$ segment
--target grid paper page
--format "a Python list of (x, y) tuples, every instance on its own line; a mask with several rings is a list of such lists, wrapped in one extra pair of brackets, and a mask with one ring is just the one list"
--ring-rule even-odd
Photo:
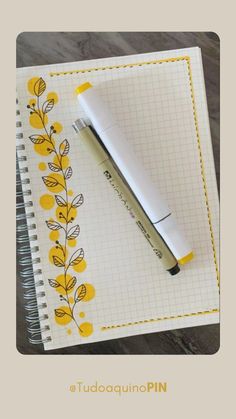
[[(219, 300), (218, 275), (218, 200), (206, 100), (200, 48), (186, 49), (72, 63), (19, 69), (17, 73), (17, 86), (32, 193), (49, 319), (51, 342), (45, 344), (46, 349), (61, 347), (138, 334), (218, 322)], [(77, 103), (75, 92), (76, 86), (87, 81), (96, 86), (101, 96), (107, 103), (149, 175), (167, 201), (184, 233), (194, 249), (195, 257), (192, 262), (182, 267), (180, 274), (172, 277), (165, 271), (114, 192), (80, 143), (72, 128), (75, 119), (85, 116)], [(84, 196), (84, 203), (74, 211), (75, 222), (80, 225), (80, 233), (72, 247), (67, 246), (68, 258), (79, 247), (84, 249), (84, 261), (71, 269), (70, 275), (77, 277), (77, 284), (86, 284), (87, 295), (76, 305), (74, 314), (76, 323), (66, 314), (59, 318), (55, 318), (55, 310), (61, 310), (66, 304), (55, 287), (50, 286), (48, 279), (57, 279), (63, 272), (63, 268), (54, 265), (51, 258), (56, 254), (54, 238), (62, 242), (63, 230), (58, 230), (59, 234), (52, 235), (45, 222), (50, 219), (59, 222), (60, 207), (55, 204), (46, 210), (42, 208), (42, 198), (46, 193), (55, 197), (55, 191), (42, 182), (42, 176), (55, 176), (45, 164), (53, 161), (53, 156), (33, 144), (28, 138), (33, 134), (43, 134), (43, 129), (34, 128), (34, 121), (29, 122), (29, 110), (26, 106), (33, 97), (27, 89), (28, 80), (41, 77), (46, 82), (46, 89), (42, 96), (42, 104), (50, 92), (56, 92), (59, 100), (47, 114), (48, 126), (55, 125), (60, 132), (53, 136), (56, 147), (66, 138), (71, 146), (68, 155), (73, 174), (67, 183), (71, 193), (70, 202), (81, 192)], [(75, 301), (74, 291), (67, 296), (71, 298), (71, 306)]]

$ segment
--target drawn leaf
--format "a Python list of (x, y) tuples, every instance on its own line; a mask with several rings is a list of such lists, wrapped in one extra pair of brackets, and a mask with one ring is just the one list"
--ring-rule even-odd
[(47, 113), (51, 111), (54, 105), (54, 99), (50, 99), (50, 100), (45, 101), (42, 107), (42, 109), (43, 113)]
[(80, 229), (79, 225), (75, 225), (77, 226), (74, 226), (71, 228), (70, 229), (68, 232), (67, 237), (68, 240), (72, 240), (76, 238), (79, 234), (80, 233)]
[(68, 179), (72, 176), (72, 168), (69, 166), (66, 170), (65, 174), (65, 178)]
[(76, 208), (82, 205), (84, 201), (84, 198), (82, 194), (80, 194), (76, 196), (73, 200), (71, 204), (71, 207)]
[(66, 156), (68, 154), (70, 147), (69, 143), (67, 139), (66, 139), (60, 144), (59, 149), (59, 151), (61, 156)]
[(39, 78), (34, 85), (34, 91), (35, 95), (39, 97), (40, 96), (43, 94), (46, 88), (46, 84), (44, 80), (41, 78)]
[(67, 313), (62, 309), (55, 309), (54, 311), (56, 316), (58, 317), (62, 317), (66, 315), (68, 315), (68, 313)]
[(60, 286), (60, 284), (54, 279), (48, 279), (48, 281), (51, 287), (56, 288)]
[(54, 187), (58, 185), (58, 182), (54, 177), (50, 176), (45, 176), (41, 178), (43, 179), (43, 181), (47, 187)]
[(70, 262), (70, 266), (73, 266), (78, 264), (83, 260), (84, 256), (84, 252), (82, 248), (79, 249), (74, 253), (73, 258)]
[(57, 256), (53, 256), (53, 261), (55, 265), (55, 266), (60, 267), (66, 266), (65, 265), (62, 259)]
[(47, 227), (50, 229), (55, 231), (61, 229), (62, 227), (58, 222), (54, 221), (46, 221)]
[(44, 136), (37, 134), (29, 136), (29, 139), (35, 144), (42, 144), (45, 140)]
[(58, 206), (62, 207), (66, 207), (67, 205), (67, 204), (64, 198), (58, 195), (55, 195), (56, 202)]
[(75, 287), (77, 281), (76, 277), (72, 277), (69, 281), (66, 287), (67, 292), (68, 291), (74, 288), (74, 285)]
[(49, 162), (48, 165), (49, 169), (55, 172), (57, 172), (61, 171), (61, 169), (57, 164)]
[(74, 296), (74, 300), (75, 302), (79, 302), (79, 301), (83, 300), (86, 295), (86, 286), (83, 284), (81, 284), (76, 290)]

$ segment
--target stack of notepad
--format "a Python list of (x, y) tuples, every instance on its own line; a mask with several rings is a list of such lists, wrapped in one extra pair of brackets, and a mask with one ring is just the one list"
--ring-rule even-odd
[[(17, 152), (21, 177), (34, 272), (34, 277), (27, 276), (27, 268), (23, 276), (37, 296), (37, 310), (32, 304), (32, 313), (28, 317), (30, 331), (37, 340), (36, 318), (40, 324), (40, 339), (44, 344), (45, 349), (49, 349), (133, 335), (218, 322), (219, 308), (218, 237), (218, 199), (207, 109), (201, 54), (199, 47), (179, 50), (45, 66), (17, 69)], [(150, 177), (175, 213), (178, 223), (194, 250), (195, 258), (183, 267), (178, 275), (172, 277), (165, 272), (149, 246), (90, 157), (83, 148), (72, 127), (72, 123), (78, 118), (85, 116), (76, 99), (75, 87), (86, 81), (91, 82), (108, 105)]]

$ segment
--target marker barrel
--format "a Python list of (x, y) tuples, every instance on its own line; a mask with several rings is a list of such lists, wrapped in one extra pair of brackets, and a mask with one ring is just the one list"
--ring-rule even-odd
[(94, 159), (107, 180), (119, 199), (120, 199), (134, 221), (150, 245), (154, 253), (160, 260), (165, 270), (169, 271), (171, 275), (177, 274), (180, 270), (176, 259), (153, 225), (150, 221), (120, 173), (115, 166), (114, 163), (102, 144), (100, 140), (91, 127), (87, 126), (86, 125), (83, 120), (79, 119), (73, 125), (76, 132), (79, 133), (81, 141), (89, 153)]

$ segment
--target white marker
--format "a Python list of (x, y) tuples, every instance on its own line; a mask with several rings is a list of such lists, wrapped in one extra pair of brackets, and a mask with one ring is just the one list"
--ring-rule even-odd
[(86, 115), (90, 120), (100, 138), (124, 177), (126, 181), (157, 231), (162, 237), (180, 264), (184, 264), (193, 258), (193, 253), (191, 248), (182, 234), (179, 230), (177, 223), (167, 205), (155, 186), (152, 183), (124, 135), (122, 131), (113, 117), (108, 107), (99, 96), (95, 89), (91, 84), (87, 82), (76, 88), (78, 100)]

